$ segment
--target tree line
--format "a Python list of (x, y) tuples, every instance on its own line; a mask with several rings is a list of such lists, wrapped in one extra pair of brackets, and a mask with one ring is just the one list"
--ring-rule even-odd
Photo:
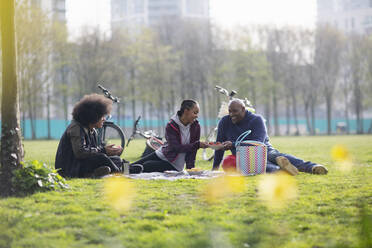
[[(372, 108), (372, 37), (355, 34), (346, 34), (329, 26), (319, 26), (314, 30), (295, 27), (252, 26), (240, 27), (227, 31), (212, 23), (193, 20), (165, 19), (152, 28), (122, 29), (112, 30), (111, 36), (95, 28), (86, 29), (74, 40), (69, 40), (66, 26), (51, 19), (39, 9), (32, 8), (24, 1), (16, 4), (17, 74), (19, 83), (21, 123), (30, 120), (32, 137), (36, 138), (36, 119), (48, 119), (48, 135), (50, 139), (51, 118), (60, 118), (69, 121), (73, 104), (84, 95), (97, 92), (97, 83), (102, 83), (123, 101), (114, 110), (120, 124), (122, 116), (131, 116), (132, 121), (141, 112), (144, 127), (150, 126), (149, 119), (155, 119), (164, 122), (176, 111), (181, 100), (192, 97), (201, 103), (201, 115), (202, 120), (216, 119), (220, 104), (225, 99), (213, 89), (216, 84), (238, 91), (238, 97), (247, 97), (265, 118), (270, 132), (274, 135), (300, 134), (299, 119), (305, 117), (307, 133), (316, 135), (315, 120), (324, 116), (327, 120), (327, 133), (332, 134), (332, 118), (339, 117), (345, 118), (348, 128), (350, 120), (355, 118), (357, 123), (357, 133), (372, 132), (372, 124), (368, 127), (363, 127), (363, 118)], [(285, 118), (287, 123), (285, 131), (279, 129), (279, 118)], [(203, 126), (204, 135), (209, 130), (206, 121)]]

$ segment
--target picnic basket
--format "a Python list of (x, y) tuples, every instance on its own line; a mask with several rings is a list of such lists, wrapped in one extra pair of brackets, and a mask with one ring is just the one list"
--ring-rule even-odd
[(266, 172), (267, 156), (267, 148), (265, 144), (261, 142), (250, 140), (244, 140), (244, 138), (250, 134), (252, 130), (248, 130), (239, 136), (235, 143), (236, 151), (236, 159), (237, 171), (241, 173), (242, 175), (247, 176), (251, 175), (262, 174)]

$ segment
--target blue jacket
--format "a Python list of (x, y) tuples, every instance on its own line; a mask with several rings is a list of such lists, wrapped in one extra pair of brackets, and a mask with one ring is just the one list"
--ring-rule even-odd
[[(262, 116), (254, 114), (248, 111), (246, 111), (245, 117), (239, 122), (235, 124), (231, 121), (231, 119), (229, 115), (223, 117), (220, 121), (218, 125), (218, 130), (217, 137), (216, 141), (220, 142), (231, 141), (233, 144), (231, 151), (234, 156), (236, 153), (235, 144), (234, 144), (238, 137), (244, 132), (251, 129), (251, 133), (243, 140), (251, 140), (258, 141), (264, 143), (268, 146), (268, 150), (271, 146), (267, 132), (266, 126)], [(224, 150), (216, 150), (214, 158), (213, 169), (218, 169), (221, 162), (224, 154)]]

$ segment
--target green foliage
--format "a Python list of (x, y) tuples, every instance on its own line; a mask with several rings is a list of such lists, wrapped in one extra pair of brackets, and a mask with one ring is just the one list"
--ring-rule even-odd
[(35, 160), (31, 162), (22, 162), (22, 168), (15, 171), (13, 181), (13, 187), (18, 195), (22, 195), (31, 194), (35, 192), (39, 192), (51, 190), (67, 189), (68, 187), (64, 178), (59, 175), (56, 170), (51, 168), (46, 164)]

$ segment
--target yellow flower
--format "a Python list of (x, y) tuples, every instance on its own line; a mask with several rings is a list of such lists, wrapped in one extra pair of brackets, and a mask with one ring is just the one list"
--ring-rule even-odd
[(336, 145), (332, 147), (331, 153), (332, 159), (335, 161), (343, 161), (350, 160), (350, 156), (348, 151), (346, 147), (342, 145)]
[(222, 176), (224, 177), (219, 177), (215, 179), (212, 179), (210, 183), (206, 185), (202, 193), (202, 195), (207, 202), (210, 203), (214, 203), (225, 198), (234, 194), (237, 193), (243, 192), (245, 188), (244, 180), (243, 177), (239, 176)]
[(345, 172), (349, 172), (352, 168), (353, 165), (352, 158), (349, 152), (345, 146), (341, 145), (335, 145), (331, 150), (331, 156), (334, 161), (339, 165), (338, 167), (341, 171)]
[(290, 201), (294, 200), (297, 196), (297, 186), (296, 181), (293, 176), (283, 173), (278, 173), (274, 174), (268, 175), (263, 176), (259, 182), (258, 187), (258, 191), (259, 197), (269, 208), (276, 209), (282, 208), (286, 206)]
[(104, 193), (106, 201), (116, 210), (120, 212), (124, 212), (128, 210), (130, 207), (135, 195), (135, 191), (133, 185), (128, 180), (123, 177), (117, 176), (116, 176), (105, 179), (104, 184)]

